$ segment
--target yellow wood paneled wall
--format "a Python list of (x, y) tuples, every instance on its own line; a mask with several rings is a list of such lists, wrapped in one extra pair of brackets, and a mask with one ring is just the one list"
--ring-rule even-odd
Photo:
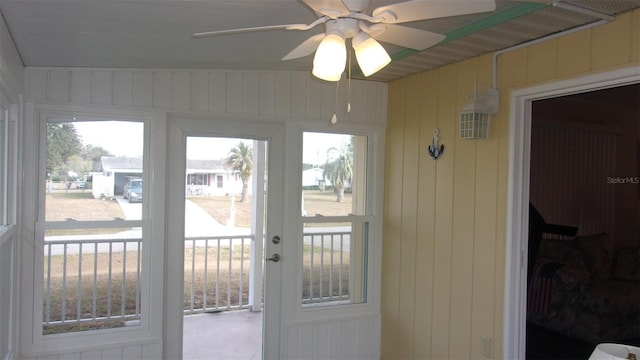
[[(640, 65), (640, 10), (620, 15), (612, 23), (502, 54), (498, 60), (498, 86), (501, 96), (500, 112), (490, 121), (490, 137), (485, 140), (461, 140), (458, 136), (458, 115), (477, 81), (479, 92), (492, 85), (492, 53), (391, 82), (389, 86), (389, 112), (387, 129), (382, 292), (382, 357), (389, 359), (457, 359), (482, 358), (482, 337), (491, 338), (493, 358), (502, 359), (503, 305), (509, 141), (509, 92), (513, 89), (619, 68)], [(440, 143), (445, 145), (444, 155), (436, 162), (426, 153), (436, 127), (440, 132)]]

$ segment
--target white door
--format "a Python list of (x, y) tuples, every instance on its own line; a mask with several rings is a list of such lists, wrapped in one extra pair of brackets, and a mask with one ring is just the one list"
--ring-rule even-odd
[[(266, 164), (259, 161), (254, 166), (254, 174), (267, 174), (266, 186), (267, 198), (265, 231), (256, 236), (256, 244), (264, 234), (264, 246), (263, 253), (255, 264), (261, 264), (261, 259), (266, 258), (277, 260), (282, 252), (282, 243), (273, 240), (282, 236), (284, 214), (284, 131), (282, 126), (277, 125), (234, 121), (221, 121), (186, 119), (174, 119), (169, 122), (169, 142), (167, 163), (168, 183), (168, 199), (167, 240), (166, 244), (167, 264), (165, 280), (165, 309), (164, 328), (165, 335), (164, 358), (181, 358), (183, 353), (183, 309), (185, 229), (185, 195), (188, 191), (185, 174), (186, 169), (187, 139), (193, 137), (212, 137), (256, 140), (265, 147), (261, 147), (266, 153)], [(266, 261), (264, 269), (263, 340), (263, 357), (269, 359), (280, 358), (281, 326), (281, 261)], [(253, 307), (261, 306), (255, 302), (260, 300), (254, 300)]]

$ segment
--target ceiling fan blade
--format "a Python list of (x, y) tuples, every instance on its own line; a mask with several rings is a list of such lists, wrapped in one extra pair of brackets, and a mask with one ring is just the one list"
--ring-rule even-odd
[(463, 15), (467, 14), (492, 11), (496, 9), (495, 0), (413, 0), (376, 8), (372, 13), (372, 17), (383, 16), (383, 23), (400, 23), (421, 20), (431, 19), (443, 17)]
[(218, 36), (228, 35), (241, 33), (262, 31), (286, 29), (300, 27), (305, 27), (309, 25), (303, 24), (287, 24), (285, 25), (275, 25), (254, 27), (233, 29), (216, 31), (204, 32), (196, 33), (192, 34), (192, 38), (200, 38)]
[(311, 55), (316, 49), (325, 36), (326, 34), (322, 33), (313, 36), (309, 38), (295, 48), (286, 55), (280, 60), (284, 61), (304, 57)]
[(376, 24), (370, 27), (372, 31), (371, 35), (377, 40), (417, 50), (423, 50), (435, 45), (447, 37), (444, 35), (404, 26), (387, 24)]
[(348, 7), (344, 4), (342, 0), (301, 0), (317, 13), (328, 16), (333, 19), (340, 17), (348, 16), (351, 12)]

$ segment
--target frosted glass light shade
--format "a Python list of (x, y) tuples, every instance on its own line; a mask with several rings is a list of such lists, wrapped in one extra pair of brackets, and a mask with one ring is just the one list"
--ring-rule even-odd
[(358, 63), (364, 75), (367, 76), (372, 75), (383, 68), (391, 62), (391, 58), (383, 47), (374, 39), (364, 32), (360, 32), (353, 38), (352, 43)]
[(338, 81), (341, 77), (346, 65), (346, 50), (345, 41), (342, 36), (335, 34), (328, 34), (319, 45), (314, 57), (312, 74), (321, 79), (329, 81)]

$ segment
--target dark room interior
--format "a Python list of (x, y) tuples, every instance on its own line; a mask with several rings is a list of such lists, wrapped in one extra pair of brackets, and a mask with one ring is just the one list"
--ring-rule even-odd
[(596, 345), (605, 342), (623, 343), (636, 346), (640, 345), (640, 208), (640, 84), (619, 87), (536, 101), (532, 108), (532, 127), (530, 181), (529, 253), (527, 326), (527, 359), (587, 359)]

